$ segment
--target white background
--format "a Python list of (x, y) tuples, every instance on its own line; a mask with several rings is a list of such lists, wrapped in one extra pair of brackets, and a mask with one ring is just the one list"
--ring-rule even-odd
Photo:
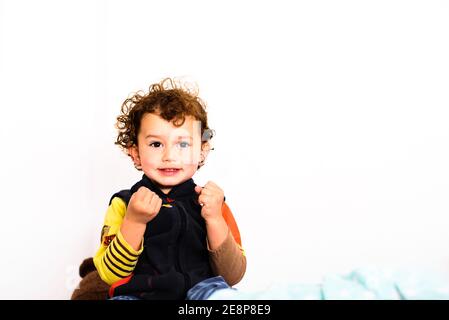
[(1, 299), (68, 299), (79, 281), (78, 266), (85, 257), (93, 256), (99, 244), (101, 226), (110, 196), (119, 189), (128, 188), (141, 177), (128, 158), (113, 143), (116, 136), (114, 125), (121, 103), (131, 92), (146, 90), (150, 84), (170, 75), (197, 81), (202, 97), (208, 104), (210, 126), (216, 130), (215, 147), (206, 166), (193, 178), (199, 185), (211, 180), (221, 186), (239, 224), (248, 259), (247, 274), (238, 287), (243, 290), (262, 288), (271, 282), (318, 282), (324, 274), (345, 272), (362, 266), (411, 268), (427, 266), (449, 271), (449, 126), (449, 3), (445, 1), (140, 1), (42, 1), (1, 0), (0, 5), (0, 126), (2, 139), (0, 176), (1, 218)]

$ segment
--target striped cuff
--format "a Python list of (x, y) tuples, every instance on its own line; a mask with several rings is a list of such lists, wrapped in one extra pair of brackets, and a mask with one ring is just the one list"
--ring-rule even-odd
[(139, 256), (143, 250), (143, 240), (139, 251), (134, 250), (126, 241), (123, 237), (120, 231), (119, 231), (116, 237), (112, 241), (108, 247), (103, 257), (104, 264), (111, 273), (120, 278), (124, 278), (132, 273), (137, 263)]

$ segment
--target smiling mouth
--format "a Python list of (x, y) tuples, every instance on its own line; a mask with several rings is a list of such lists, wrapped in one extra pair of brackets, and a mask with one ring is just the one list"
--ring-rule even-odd
[(157, 170), (164, 175), (170, 175), (168, 176), (174, 175), (180, 171), (182, 169), (174, 168), (161, 168)]

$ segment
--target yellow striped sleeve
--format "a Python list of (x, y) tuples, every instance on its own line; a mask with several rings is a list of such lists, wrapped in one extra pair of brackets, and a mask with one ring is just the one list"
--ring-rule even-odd
[(133, 272), (139, 256), (143, 250), (143, 240), (139, 251), (134, 250), (126, 241), (120, 231), (120, 227), (126, 212), (126, 205), (122, 199), (118, 198), (114, 198), (107, 210), (101, 237), (101, 244), (94, 258), (94, 263), (102, 280), (109, 284), (111, 284), (129, 275)]

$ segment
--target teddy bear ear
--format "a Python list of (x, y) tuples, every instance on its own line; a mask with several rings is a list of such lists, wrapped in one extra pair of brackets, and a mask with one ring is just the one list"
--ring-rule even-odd
[(88, 257), (90, 258), (86, 258), (81, 264), (79, 268), (79, 274), (81, 278), (83, 278), (89, 273), (96, 270), (92, 257)]

